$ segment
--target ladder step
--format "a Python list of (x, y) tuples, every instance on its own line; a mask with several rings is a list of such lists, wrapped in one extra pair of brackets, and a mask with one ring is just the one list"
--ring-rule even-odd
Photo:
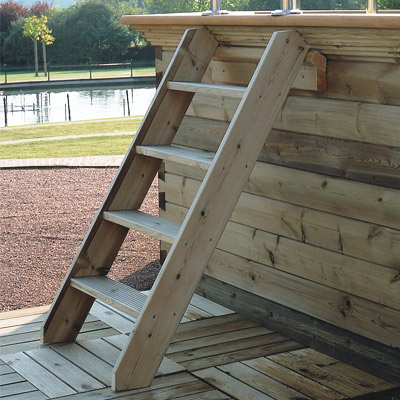
[(226, 85), (210, 84), (191, 82), (186, 82), (170, 81), (167, 85), (168, 89), (180, 91), (184, 91), (198, 93), (230, 97), (237, 98), (242, 98), (247, 88), (238, 86)]
[(117, 224), (149, 235), (172, 244), (180, 228), (180, 225), (166, 220), (156, 216), (150, 215), (139, 211), (131, 210), (129, 211), (107, 211), (103, 213), (104, 219)]
[(104, 276), (98, 276), (92, 277), (71, 278), (71, 286), (91, 296), (108, 304), (134, 318), (137, 318), (146, 301), (147, 297), (145, 294), (119, 282), (112, 280)]
[(160, 159), (171, 161), (205, 170), (209, 170), (208, 169), (214, 158), (214, 153), (204, 151), (187, 149), (174, 146), (136, 146), (136, 153), (144, 155), (149, 156)]

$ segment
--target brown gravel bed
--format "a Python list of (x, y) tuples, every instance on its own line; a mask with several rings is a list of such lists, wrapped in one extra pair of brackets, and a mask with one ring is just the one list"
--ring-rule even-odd
[[(5, 311), (38, 306), (51, 303), (67, 270), (75, 255), (104, 196), (117, 170), (116, 168), (56, 168), (52, 169), (13, 169), (0, 171), (0, 311)], [(131, 230), (112, 268), (109, 277), (120, 280), (140, 290), (150, 289), (159, 269), (159, 241)], [(155, 181), (141, 210), (157, 215), (158, 209), (157, 183)]]

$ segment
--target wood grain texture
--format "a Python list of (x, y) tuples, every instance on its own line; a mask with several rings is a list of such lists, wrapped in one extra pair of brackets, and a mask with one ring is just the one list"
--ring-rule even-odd
[[(360, 260), (276, 235), (271, 234), (261, 230), (232, 222), (229, 222), (218, 244), (217, 248), (277, 269), (332, 288), (339, 288), (345, 292), (400, 310), (400, 283), (397, 278), (398, 274), (398, 268), (389, 268), (369, 262)], [(186, 210), (180, 210), (184, 212), (173, 214), (169, 213), (171, 218), (178, 221), (184, 217)]]
[(388, 381), (400, 386), (400, 366), (398, 362), (400, 355), (399, 349), (393, 348), (349, 331), (306, 314), (259, 296), (252, 291), (245, 290), (204, 275), (197, 289), (198, 293), (221, 304), (227, 305), (248, 318), (276, 331), (280, 332), (296, 340), (355, 367), (359, 368)]
[[(388, 228), (382, 226), (335, 215), (248, 193), (243, 192), (232, 214), (231, 220), (256, 229), (266, 230), (277, 235), (293, 239), (364, 260), (388, 266), (397, 269), (399, 264), (400, 244), (400, 230)], [(189, 174), (184, 177), (166, 173), (166, 185), (160, 181), (160, 186), (166, 193), (167, 202), (165, 207), (173, 220), (174, 214), (178, 214), (183, 211), (173, 205), (178, 205), (189, 207), (200, 185), (199, 181), (188, 178)], [(167, 214), (163, 214), (166, 219)]]
[[(258, 160), (279, 165), (315, 172), (391, 188), (400, 189), (400, 149), (386, 146), (381, 146), (341, 139), (336, 139), (300, 133), (277, 130), (272, 130)], [(186, 117), (174, 140), (175, 144), (194, 147), (210, 151), (216, 151), (218, 147), (220, 138), (224, 133), (227, 126), (226, 122), (215, 121), (199, 118)], [(192, 110), (201, 111), (192, 104)], [(196, 131), (200, 131), (201, 135), (195, 135)]]
[[(185, 310), (192, 296), (196, 286), (226, 224), (249, 174), (268, 135), (273, 121), (282, 105), (304, 59), (308, 48), (295, 32), (283, 32), (276, 35), (267, 48), (255, 75), (250, 84), (210, 170), (173, 247), (164, 264), (144, 309), (138, 319), (137, 327), (115, 368), (113, 388), (121, 390), (129, 388), (146, 386), (150, 383)], [(243, 133), (250, 122), (258, 134), (250, 138)], [(129, 353), (130, 357), (125, 360), (122, 358)]]
[[(345, 217), (353, 218), (359, 220), (396, 229), (400, 229), (399, 190), (375, 186), (346, 180), (284, 167), (258, 162), (252, 172), (243, 191), (277, 200)], [(170, 171), (177, 175), (193, 177), (189, 171), (189, 167), (174, 165), (170, 165)], [(205, 175), (202, 171), (196, 170), (194, 178), (201, 179)]]
[[(290, 96), (273, 126), (276, 129), (319, 136), (387, 146), (399, 147), (400, 106), (396, 106), (317, 98), (297, 96)], [(197, 117), (214, 119), (224, 121), (230, 121), (238, 103), (234, 99), (216, 98), (197, 94), (188, 112), (188, 115)]]
[[(206, 274), (210, 276), (258, 295), (272, 299), (276, 302), (310, 315), (358, 334), (362, 335), (390, 346), (399, 347), (400, 341), (400, 311), (395, 310), (344, 292), (338, 289), (334, 289), (296, 277), (267, 266), (218, 250), (216, 250), (206, 269)], [(373, 321), (379, 321), (378, 325)]]

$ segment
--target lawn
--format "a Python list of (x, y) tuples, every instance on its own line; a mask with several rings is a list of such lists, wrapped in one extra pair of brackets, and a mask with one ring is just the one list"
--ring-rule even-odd
[[(83, 79), (90, 79), (90, 72), (88, 68), (83, 69), (69, 70), (52, 71), (50, 65), (50, 80), (60, 80)], [(131, 71), (129, 67), (127, 68), (103, 69), (92, 69), (92, 79), (131, 77)], [(34, 72), (12, 72), (10, 70), (7, 74), (7, 83), (26, 82), (47, 81), (48, 77), (44, 76), (42, 72), (40, 72), (38, 77), (34, 77)], [(146, 76), (155, 76), (155, 67), (139, 67), (137, 68), (133, 68), (133, 77)], [(5, 79), (4, 71), (0, 76), (0, 83), (4, 83)]]
[(77, 157), (100, 155), (121, 155), (125, 154), (132, 140), (132, 136), (122, 135), (124, 136), (101, 137), (83, 138), (52, 141), (36, 142), (16, 144), (0, 145), (0, 159), (17, 159), (40, 158), (54, 158)]
[(127, 132), (132, 132), (133, 135), (94, 136), (96, 137), (75, 138), (60, 140), (53, 140), (0, 145), (0, 159), (56, 158), (77, 157), (99, 155), (122, 155), (126, 153), (133, 136), (140, 124), (142, 117), (126, 117), (124, 118), (99, 120), (50, 124), (40, 124), (33, 126), (24, 126), (8, 128), (0, 128), (0, 141), (7, 141), (25, 139), (44, 138), (61, 136)]
[(10, 127), (6, 127), (0, 128), (0, 141), (6, 141), (26, 139), (53, 137), (59, 136), (80, 135), (102, 133), (135, 132), (138, 128), (143, 117), (130, 117), (110, 119), (91, 121), (81, 121), (61, 123), (49, 123), (26, 126)]

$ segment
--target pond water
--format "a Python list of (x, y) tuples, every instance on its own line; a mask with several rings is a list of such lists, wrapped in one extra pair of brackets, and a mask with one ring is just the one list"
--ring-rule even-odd
[[(11, 126), (50, 122), (61, 122), (70, 120), (74, 121), (139, 115), (144, 115), (155, 93), (155, 87), (150, 85), (135, 85), (120, 87), (82, 87), (71, 89), (50, 89), (46, 91), (27, 91), (4, 91), (0, 97), (0, 126)], [(4, 105), (5, 100), (7, 105), (5, 113)]]

